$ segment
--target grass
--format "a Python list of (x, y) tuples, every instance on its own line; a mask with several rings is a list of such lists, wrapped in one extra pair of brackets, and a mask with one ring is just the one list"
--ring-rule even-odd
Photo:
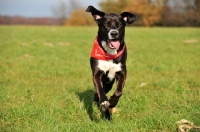
[[(126, 29), (126, 41), (128, 49), (128, 58), (127, 62), (128, 74), (123, 94), (117, 106), (118, 110), (113, 116), (113, 120), (110, 123), (101, 117), (101, 113), (93, 101), (94, 86), (91, 80), (91, 72), (89, 64), (89, 58), (94, 39), (97, 32), (97, 27), (50, 27), (28, 26), (0, 26), (0, 125), (0, 131), (5, 132), (34, 132), (43, 131), (48, 132), (57, 131), (62, 132), (71, 131), (92, 132), (107, 131), (111, 132), (122, 131), (143, 132), (148, 131), (161, 131), (172, 132), (176, 131), (176, 121), (184, 118), (192, 122), (196, 125), (200, 125), (200, 32), (200, 28), (144, 28), (130, 27)], [(107, 95), (111, 96), (115, 88)]]

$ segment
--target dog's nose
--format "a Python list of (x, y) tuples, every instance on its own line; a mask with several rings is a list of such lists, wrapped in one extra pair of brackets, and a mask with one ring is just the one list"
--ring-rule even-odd
[(119, 34), (118, 31), (111, 31), (110, 34), (113, 38), (117, 38)]

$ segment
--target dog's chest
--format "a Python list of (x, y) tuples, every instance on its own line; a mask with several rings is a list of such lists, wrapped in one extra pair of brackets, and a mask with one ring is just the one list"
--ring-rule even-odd
[(121, 71), (121, 63), (116, 64), (115, 62), (114, 64), (112, 60), (109, 61), (99, 60), (98, 61), (98, 68), (106, 73), (107, 72), (108, 72), (107, 77), (111, 80), (113, 80), (114, 76), (115, 78), (115, 73), (119, 71)]

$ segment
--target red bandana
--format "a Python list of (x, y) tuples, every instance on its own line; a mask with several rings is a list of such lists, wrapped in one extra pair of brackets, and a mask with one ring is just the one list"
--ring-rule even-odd
[(117, 58), (121, 56), (124, 51), (125, 47), (125, 44), (122, 50), (115, 55), (108, 54), (99, 46), (98, 39), (97, 41), (98, 35), (95, 39), (93, 48), (91, 53), (91, 57), (101, 60), (112, 60)]

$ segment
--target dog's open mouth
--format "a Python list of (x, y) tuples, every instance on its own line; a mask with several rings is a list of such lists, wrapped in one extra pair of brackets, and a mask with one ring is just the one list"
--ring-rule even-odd
[(120, 42), (117, 40), (109, 40), (107, 44), (108, 44), (108, 46), (112, 49), (114, 49), (118, 50), (120, 46)]

